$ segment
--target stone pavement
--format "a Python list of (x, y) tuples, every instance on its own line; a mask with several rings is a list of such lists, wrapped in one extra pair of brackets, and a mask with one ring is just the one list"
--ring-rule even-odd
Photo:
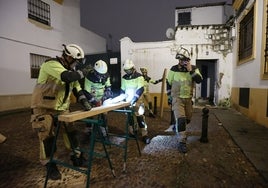
[[(94, 165), (92, 170), (91, 183), (92, 188), (112, 187), (121, 188), (137, 188), (144, 187), (149, 188), (162, 187), (238, 187), (245, 185), (244, 187), (267, 187), (268, 177), (268, 129), (255, 123), (233, 109), (229, 109), (209, 107), (208, 130), (208, 137), (209, 143), (205, 144), (199, 142), (202, 126), (202, 107), (195, 107), (193, 117), (190, 128), (189, 145), (189, 152), (185, 155), (180, 154), (177, 149), (177, 138), (172, 134), (164, 132), (168, 128), (170, 117), (170, 111), (165, 109), (163, 118), (146, 118), (149, 128), (149, 134), (153, 141), (148, 145), (144, 145), (141, 141), (142, 155), (140, 158), (134, 142), (130, 142), (127, 163), (127, 172), (122, 174), (122, 151), (118, 148), (112, 147), (109, 151), (117, 175), (116, 179), (112, 177), (106, 161), (103, 159), (94, 159)], [(0, 187), (43, 187), (44, 183), (45, 169), (41, 167), (38, 161), (39, 148), (37, 147), (38, 139), (35, 133), (31, 130), (31, 126), (29, 122), (30, 111), (26, 111), (14, 113), (0, 114), (0, 132), (7, 137), (6, 141), (0, 145)], [(63, 167), (59, 167), (62, 174), (62, 180), (54, 181), (49, 181), (48, 187), (85, 187), (85, 177), (81, 173), (70, 170)], [(110, 114), (108, 121), (111, 126), (108, 131), (120, 131), (120, 125), (123, 125), (124, 118)], [(249, 171), (257, 171), (254, 169), (244, 167), (248, 162), (240, 156), (241, 150), (252, 164), (263, 177), (267, 182), (263, 183), (258, 174), (252, 175)], [(64, 159), (69, 160), (69, 154), (60, 147), (58, 149), (60, 154)], [(234, 153), (241, 158), (237, 159), (233, 158)], [(226, 141), (218, 138), (220, 136), (227, 139)], [(238, 175), (237, 179), (232, 177)], [(246, 175), (250, 173), (251, 176)]]
[(256, 123), (246, 117), (240, 113), (232, 109), (224, 110), (217, 110), (212, 109), (212, 111), (216, 117), (223, 126), (228, 132), (231, 136), (235, 143), (240, 147), (243, 152), (251, 162), (264, 178), (268, 181), (268, 128), (267, 128)]

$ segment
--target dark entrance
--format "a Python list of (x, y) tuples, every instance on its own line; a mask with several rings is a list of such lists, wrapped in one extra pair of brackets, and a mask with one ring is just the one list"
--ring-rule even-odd
[(203, 77), (203, 80), (201, 84), (201, 96), (197, 96), (197, 97), (201, 97), (203, 99), (208, 100), (210, 104), (214, 104), (215, 102), (215, 95), (216, 73), (216, 65), (217, 60), (196, 60), (196, 65), (199, 69)]

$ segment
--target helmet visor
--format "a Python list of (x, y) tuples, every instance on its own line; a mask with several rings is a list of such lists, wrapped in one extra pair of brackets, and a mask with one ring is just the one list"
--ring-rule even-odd
[(127, 72), (125, 73), (129, 75), (132, 74), (134, 69), (132, 68), (130, 69), (124, 69), (124, 71)]

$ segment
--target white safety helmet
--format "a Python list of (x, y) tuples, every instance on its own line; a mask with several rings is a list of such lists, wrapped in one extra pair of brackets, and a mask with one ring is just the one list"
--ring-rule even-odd
[(64, 48), (63, 52), (67, 55), (70, 56), (75, 59), (80, 59), (84, 58), (84, 53), (83, 49), (79, 46), (75, 44), (71, 44), (65, 45), (63, 43)]
[(186, 60), (184, 59), (189, 60), (190, 60), (190, 54), (188, 50), (182, 47), (177, 51), (176, 58), (177, 59), (182, 60)]
[(104, 60), (99, 60), (94, 64), (94, 68), (98, 73), (102, 74), (106, 74), (108, 69), (106, 62), (102, 61)]
[(132, 60), (128, 59), (124, 61), (126, 62), (123, 64), (123, 68), (124, 70), (128, 70), (134, 68), (134, 64)]

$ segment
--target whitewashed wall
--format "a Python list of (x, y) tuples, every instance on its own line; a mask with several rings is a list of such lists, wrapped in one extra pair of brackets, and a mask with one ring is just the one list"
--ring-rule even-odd
[[(233, 82), (233, 87), (244, 88), (268, 88), (268, 80), (262, 80), (260, 79), (261, 71), (261, 55), (262, 51), (261, 47), (262, 43), (262, 39), (263, 33), (262, 35), (263, 19), (263, 5), (264, 1), (256, 1), (255, 0), (257, 9), (255, 9), (257, 14), (256, 17), (255, 22), (255, 28), (256, 26), (255, 33), (255, 57), (254, 59), (247, 62), (238, 66), (236, 66), (238, 50), (237, 45), (238, 47), (238, 43), (237, 36), (235, 41), (234, 42), (234, 52), (233, 50), (234, 56), (233, 55), (234, 60), (234, 69), (233, 73), (234, 77)], [(247, 7), (251, 7), (251, 4), (255, 1), (250, 1)], [(243, 17), (242, 13), (241, 16), (237, 19), (239, 20)], [(237, 31), (238, 27), (237, 25), (236, 29), (236, 33)]]
[[(220, 53), (214, 52), (209, 44), (206, 45), (202, 44), (187, 44), (187, 38), (185, 38), (185, 41), (180, 40), (179, 46), (177, 43), (179, 41), (164, 41), (160, 42), (140, 43), (136, 43), (132, 42), (130, 38), (124, 37), (126, 38), (121, 39), (121, 59), (122, 65), (125, 60), (129, 58), (133, 60), (135, 66), (139, 71), (139, 68), (144, 66), (148, 68), (148, 75), (153, 79), (158, 79), (162, 77), (165, 67), (168, 71), (173, 65), (177, 64), (177, 60), (175, 58), (176, 50), (182, 43), (185, 48), (193, 50), (192, 63), (194, 66), (196, 63), (196, 59), (201, 60), (217, 60), (217, 75), (220, 73), (224, 73), (224, 78), (223, 76), (221, 87), (217, 89), (217, 102), (225, 98), (229, 98), (231, 93), (232, 73), (232, 55), (233, 54), (229, 53), (225, 56)], [(159, 84), (155, 85), (151, 84), (150, 87), (150, 91), (153, 93), (161, 93), (161, 85)], [(195, 41), (198, 41), (198, 38), (195, 38)], [(121, 70), (122, 75), (125, 73)], [(197, 86), (197, 91), (199, 87), (201, 86)], [(182, 35), (178, 33), (177, 35)]]
[[(165, 67), (168, 70), (177, 63), (175, 56), (176, 53), (174, 47), (174, 41), (151, 42), (138, 43), (134, 43), (130, 38), (126, 37), (120, 40), (121, 48), (121, 75), (126, 74), (123, 70), (123, 64), (126, 59), (131, 59), (135, 65), (136, 69), (140, 72), (140, 67), (147, 67), (148, 71), (148, 75), (155, 80), (162, 78)], [(155, 84), (157, 85), (150, 84), (150, 91), (153, 93), (161, 93), (161, 84)]]
[[(227, 45), (224, 49), (220, 50), (220, 49), (215, 50), (214, 43), (212, 39), (207, 36), (211, 33), (211, 27), (207, 28), (197, 27), (199, 28), (192, 28), (177, 30), (175, 40), (176, 38), (176, 45), (185, 47), (187, 49), (191, 50), (192, 54), (192, 64), (196, 64), (196, 60), (217, 60), (216, 71), (216, 76), (217, 76), (216, 80), (219, 81), (219, 74), (222, 73), (224, 74), (223, 78), (222, 78), (220, 87), (216, 88), (216, 92), (217, 102), (225, 98), (229, 98), (231, 94), (232, 79), (233, 63), (233, 58), (232, 47), (230, 50)], [(227, 38), (228, 40), (228, 35)]]
[(223, 18), (223, 14), (225, 10), (224, 7), (225, 6), (213, 6), (209, 7), (194, 7), (182, 9), (176, 9), (175, 14), (176, 12), (175, 20), (175, 24), (177, 27), (178, 21), (178, 13), (185, 12), (191, 12), (191, 25), (201, 25), (222, 24), (225, 19), (226, 21), (226, 18)]
[[(205, 20), (205, 16), (209, 17), (214, 16), (213, 22), (211, 26), (201, 26), (179, 27), (175, 34), (175, 40), (168, 41), (135, 43), (128, 37), (121, 39), (121, 61), (123, 65), (125, 60), (129, 58), (133, 60), (136, 67), (138, 69), (143, 66), (147, 66), (149, 76), (154, 79), (158, 79), (162, 77), (164, 68), (168, 70), (177, 63), (175, 56), (177, 50), (181, 45), (191, 51), (192, 56), (191, 60), (193, 65), (196, 65), (196, 60), (212, 60), (216, 62), (216, 81), (219, 81), (220, 72), (224, 74), (220, 86), (215, 89), (215, 104), (224, 99), (230, 97), (231, 93), (232, 76), (233, 62), (232, 47), (228, 32), (220, 26), (225, 18), (223, 7), (214, 7), (192, 8), (192, 17), (196, 19), (191, 22), (203, 25), (197, 15), (199, 15)], [(156, 93), (161, 93), (161, 86), (160, 85), (150, 85), (151, 92)], [(200, 85), (197, 85), (196, 91), (197, 93), (197, 98), (200, 94)], [(206, 21), (204, 21), (204, 25), (207, 25)], [(123, 69), (120, 73), (124, 74)], [(209, 12), (214, 14), (206, 14)], [(216, 23), (218, 26), (214, 27)]]
[(226, 18), (223, 19), (224, 11), (224, 6), (212, 6), (210, 7), (204, 7), (196, 8), (194, 7), (192, 11), (192, 25), (198, 25), (203, 24), (201, 25), (214, 24), (222, 24)]
[(30, 78), (30, 53), (34, 53), (53, 57), (57, 55), (61, 55), (62, 49), (62, 44), (75, 43), (81, 46), (84, 50), (86, 54), (100, 53), (105, 52), (106, 48), (105, 39), (81, 27), (80, 26), (80, 0), (64, 0), (63, 6), (51, 0), (43, 0), (50, 5), (51, 17), (51, 23), (52, 29), (49, 30), (38, 27), (28, 21), (27, 0), (0, 0), (0, 55), (1, 59), (0, 66), (0, 95), (8, 95), (31, 94), (36, 80)]
[(178, 21), (178, 13), (185, 12), (191, 12), (191, 25), (205, 25), (220, 24), (224, 24), (230, 17), (230, 16), (234, 14), (234, 12), (231, 5), (226, 5), (228, 4), (224, 5), (208, 6), (201, 7), (197, 7), (181, 8), (176, 9), (175, 14), (176, 14), (175, 19), (175, 24), (177, 27)]

